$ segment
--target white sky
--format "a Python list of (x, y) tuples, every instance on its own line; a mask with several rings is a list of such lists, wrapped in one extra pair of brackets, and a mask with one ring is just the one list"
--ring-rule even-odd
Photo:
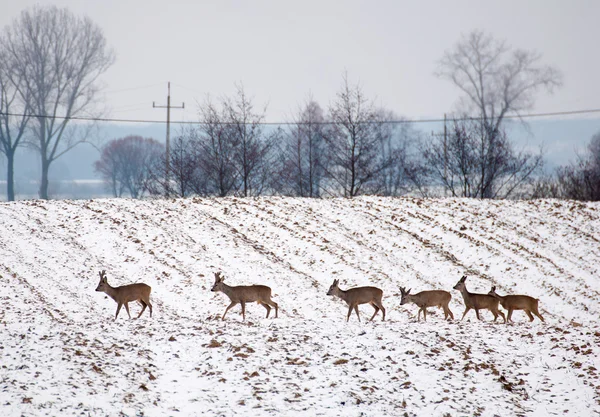
[(166, 83), (172, 81), (172, 105), (186, 104), (186, 111), (172, 111), (172, 120), (195, 120), (196, 100), (202, 100), (207, 93), (214, 97), (233, 94), (235, 82), (241, 82), (256, 104), (268, 103), (267, 120), (273, 122), (287, 120), (309, 93), (326, 109), (342, 83), (342, 75), (346, 70), (352, 83), (359, 81), (368, 95), (398, 114), (414, 119), (438, 117), (452, 110), (460, 92), (448, 82), (434, 77), (436, 61), (466, 33), (474, 29), (482, 29), (516, 47), (542, 52), (544, 64), (553, 64), (563, 72), (565, 84), (555, 95), (539, 95), (534, 112), (551, 112), (600, 107), (600, 56), (597, 52), (600, 35), (600, 1), (418, 1), (247, 1), (63, 0), (50, 2), (43, 0), (0, 0), (0, 26), (9, 25), (22, 9), (38, 3), (65, 6), (77, 14), (86, 14), (103, 28), (109, 43), (117, 53), (117, 61), (103, 77), (106, 87), (106, 103), (112, 108), (111, 117), (164, 120), (164, 110), (152, 109), (152, 101), (166, 105)]

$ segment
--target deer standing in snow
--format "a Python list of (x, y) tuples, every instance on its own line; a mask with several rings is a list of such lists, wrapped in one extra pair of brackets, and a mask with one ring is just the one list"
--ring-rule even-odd
[(514, 310), (524, 310), (530, 320), (530, 322), (534, 320), (532, 313), (536, 315), (544, 323), (544, 319), (540, 314), (538, 310), (538, 299), (524, 295), (512, 295), (500, 296), (495, 292), (496, 288), (494, 285), (489, 292), (488, 295), (492, 296), (498, 299), (501, 305), (508, 311), (507, 316), (507, 322), (512, 322), (511, 317)]
[(451, 299), (451, 295), (449, 292), (441, 290), (436, 290), (422, 291), (416, 294), (410, 294), (411, 289), (407, 290), (402, 287), (400, 288), (401, 294), (401, 305), (411, 302), (415, 304), (420, 308), (418, 314), (418, 321), (420, 321), (420, 315), (423, 311), (424, 321), (426, 321), (427, 307), (442, 307), (444, 312), (444, 317), (445, 321), (449, 315), (453, 321), (454, 317), (448, 305)]
[(118, 304), (115, 317), (115, 322), (117, 318), (121, 308), (124, 305), (130, 320), (131, 318), (128, 303), (131, 301), (138, 301), (142, 304), (142, 309), (137, 318), (141, 316), (147, 307), (149, 307), (150, 313), (150, 317), (152, 317), (152, 306), (150, 302), (150, 297), (151, 287), (143, 283), (138, 283), (117, 287), (110, 286), (107, 281), (105, 270), (103, 270), (99, 273), (100, 277), (100, 281), (96, 289), (97, 292), (104, 292), (114, 300)]
[(465, 282), (468, 277), (463, 276), (453, 288), (461, 292), (466, 308), (461, 319), (462, 320), (470, 309), (475, 309), (478, 320), (481, 320), (479, 313), (479, 310), (484, 309), (490, 310), (494, 316), (494, 323), (497, 319), (498, 315), (502, 316), (506, 324), (506, 316), (498, 309), (499, 299), (487, 294), (468, 293)]
[(340, 280), (334, 280), (326, 295), (331, 295), (339, 297), (348, 304), (349, 308), (347, 316), (347, 321), (348, 323), (353, 308), (356, 314), (360, 323), (360, 318), (358, 309), (358, 305), (369, 303), (374, 307), (375, 311), (373, 315), (369, 321), (372, 321), (376, 314), (381, 310), (383, 315), (382, 321), (385, 321), (385, 309), (382, 304), (383, 291), (378, 288), (369, 286), (352, 288), (347, 290), (341, 290), (338, 286)]
[(245, 322), (245, 304), (249, 302), (256, 302), (266, 308), (267, 311), (266, 318), (268, 318), (272, 307), (275, 307), (275, 318), (278, 318), (278, 304), (271, 300), (271, 288), (263, 285), (239, 286), (229, 286), (224, 283), (224, 278), (219, 271), (213, 275), (215, 275), (215, 281), (211, 291), (216, 292), (222, 292), (229, 297), (231, 301), (230, 305), (227, 307), (221, 319), (224, 320), (227, 313), (232, 307), (239, 303), (241, 306), (243, 319)]

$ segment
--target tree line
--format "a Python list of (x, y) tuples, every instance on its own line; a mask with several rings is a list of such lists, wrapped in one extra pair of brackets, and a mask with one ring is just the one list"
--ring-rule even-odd
[[(360, 84), (351, 84), (346, 73), (338, 91), (326, 109), (309, 96), (284, 127), (265, 124), (266, 107), (257, 105), (240, 84), (232, 96), (206, 100), (198, 106), (198, 123), (179, 132), (167, 156), (159, 141), (133, 136), (111, 140), (103, 148), (95, 167), (115, 197), (127, 195), (137, 199), (147, 195), (257, 196), (274, 194), (307, 197), (378, 195), (394, 196), (411, 193), (423, 196), (441, 195), (481, 198), (550, 197), (598, 200), (600, 192), (600, 141), (597, 134), (591, 141), (587, 151), (569, 166), (561, 167), (551, 175), (543, 175), (543, 153), (518, 149), (505, 128), (506, 115), (520, 115), (532, 108), (539, 93), (552, 91), (562, 85), (562, 76), (556, 68), (543, 64), (540, 53), (511, 47), (482, 31), (475, 30), (463, 36), (438, 60), (435, 75), (452, 83), (461, 93), (460, 101), (453, 112), (444, 135), (428, 136), (416, 130), (392, 111), (375, 105), (375, 100), (366, 96)], [(25, 9), (0, 35), (0, 150), (7, 159), (7, 200), (14, 200), (14, 154), (20, 146), (34, 147), (39, 153), (41, 166), (40, 198), (48, 198), (48, 173), (53, 162), (78, 144), (87, 140), (88, 133), (83, 126), (71, 123), (72, 117), (98, 115), (99, 78), (116, 60), (100, 28), (88, 18), (75, 16), (68, 10), (50, 6)]]

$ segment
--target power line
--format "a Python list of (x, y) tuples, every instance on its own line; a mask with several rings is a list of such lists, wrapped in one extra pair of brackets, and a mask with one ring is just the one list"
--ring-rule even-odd
[[(73, 117), (30, 114), (5, 112), (0, 112), (1, 116), (27, 117), (36, 118), (46, 118), (65, 119), (77, 121), (109, 122), (118, 123), (134, 123), (157, 124), (164, 124), (167, 122), (163, 120), (129, 119), (106, 118), (94, 117), (85, 117), (71, 116)], [(534, 113), (518, 115), (506, 115), (503, 119), (521, 119), (541, 117), (559, 116), (583, 114), (600, 113), (600, 109), (585, 109), (581, 110), (539, 113)], [(408, 119), (394, 120), (371, 122), (374, 123), (397, 124), (408, 124), (444, 122), (444, 118), (433, 118), (431, 119)], [(302, 122), (263, 122), (257, 123), (263, 125), (291, 125), (306, 124)], [(195, 121), (169, 121), (173, 124), (202, 125), (207, 123)], [(457, 117), (448, 119), (451, 121), (459, 121), (480, 120), (482, 117)], [(312, 124), (320, 124), (327, 125), (333, 122), (309, 122)], [(231, 122), (222, 122), (218, 124), (236, 124)]]

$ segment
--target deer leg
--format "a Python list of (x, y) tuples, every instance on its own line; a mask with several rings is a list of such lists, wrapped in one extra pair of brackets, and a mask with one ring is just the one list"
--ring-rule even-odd
[(545, 321), (543, 317), (540, 314), (537, 309), (531, 311), (543, 322)]
[(355, 311), (358, 318), (359, 323), (360, 321), (359, 311), (358, 308), (358, 304), (355, 304), (354, 307), (354, 311)]
[(372, 320), (375, 316), (377, 314), (378, 310), (381, 310), (382, 314), (382, 321), (385, 321), (385, 317), (386, 311), (381, 302), (382, 301), (375, 301), (372, 303), (371, 304), (378, 309), (375, 313), (371, 319)]
[(509, 309), (511, 308), (507, 309), (507, 320), (508, 322), (512, 322), (512, 317), (513, 309)]
[(268, 318), (271, 310), (271, 306), (268, 305), (268, 304), (261, 302), (258, 303), (261, 304), (267, 311), (266, 318)]
[(466, 308), (461, 319), (461, 321), (462, 321), (467, 313), (471, 308), (470, 307), (466, 307)]
[(139, 319), (145, 310), (147, 306), (147, 305), (143, 300), (141, 301), (140, 302), (141, 306), (142, 304), (142, 309), (138, 316), (137, 315), (137, 319)]
[(449, 306), (446, 306), (446, 310), (448, 310), (448, 314), (450, 314), (450, 317), (453, 321), (454, 319), (454, 314), (452, 314), (452, 309), (451, 311)]
[(445, 315), (445, 321), (449, 315), (451, 319), (454, 320), (454, 317), (452, 311), (450, 310), (448, 305), (444, 305), (446, 306), (443, 306)]
[(240, 302), (242, 310), (243, 321), (245, 321), (245, 302), (243, 301)]
[(421, 308), (419, 308), (418, 313), (418, 322), (420, 322)]
[(124, 304), (127, 314), (128, 312), (129, 319), (131, 319), (130, 313), (128, 305), (128, 302), (125, 302)]
[(503, 312), (499, 310), (497, 310), (497, 313), (503, 318), (503, 322), (506, 323), (507, 323), (507, 320)]
[(349, 308), (347, 316), (347, 323), (349, 320), (350, 316), (353, 309), (353, 306), (351, 305), (349, 305)]
[[(477, 319), (481, 321), (481, 319), (479, 313), (479, 309), (476, 308), (475, 311), (476, 311), (476, 315)], [(497, 317), (497, 316), (494, 312), (494, 316)]]
[(426, 321), (427, 311), (426, 307), (422, 307), (424, 319), (425, 323)]
[(115, 322), (117, 318), (119, 313), (122, 306), (122, 303), (118, 303), (118, 306), (116, 311), (115, 320)]
[(373, 319), (379, 311), (381, 309), (378, 306), (373, 303), (370, 303), (373, 307), (375, 310), (374, 314), (373, 315), (369, 321), (372, 321)]
[(530, 322), (534, 321), (534, 317), (533, 316), (529, 310), (525, 310), (525, 311), (528, 316), (530, 320)]
[(271, 300), (270, 302), (271, 306), (275, 308), (275, 318), (279, 317), (278, 316), (278, 304)]
[(237, 302), (232, 301), (229, 306), (228, 306), (223, 314), (222, 319), (223, 320), (224, 320), (227, 313), (231, 308), (237, 304)]
[(150, 317), (152, 317), (152, 304), (148, 301), (150, 300), (146, 301), (146, 303), (149, 308), (150, 313)]

